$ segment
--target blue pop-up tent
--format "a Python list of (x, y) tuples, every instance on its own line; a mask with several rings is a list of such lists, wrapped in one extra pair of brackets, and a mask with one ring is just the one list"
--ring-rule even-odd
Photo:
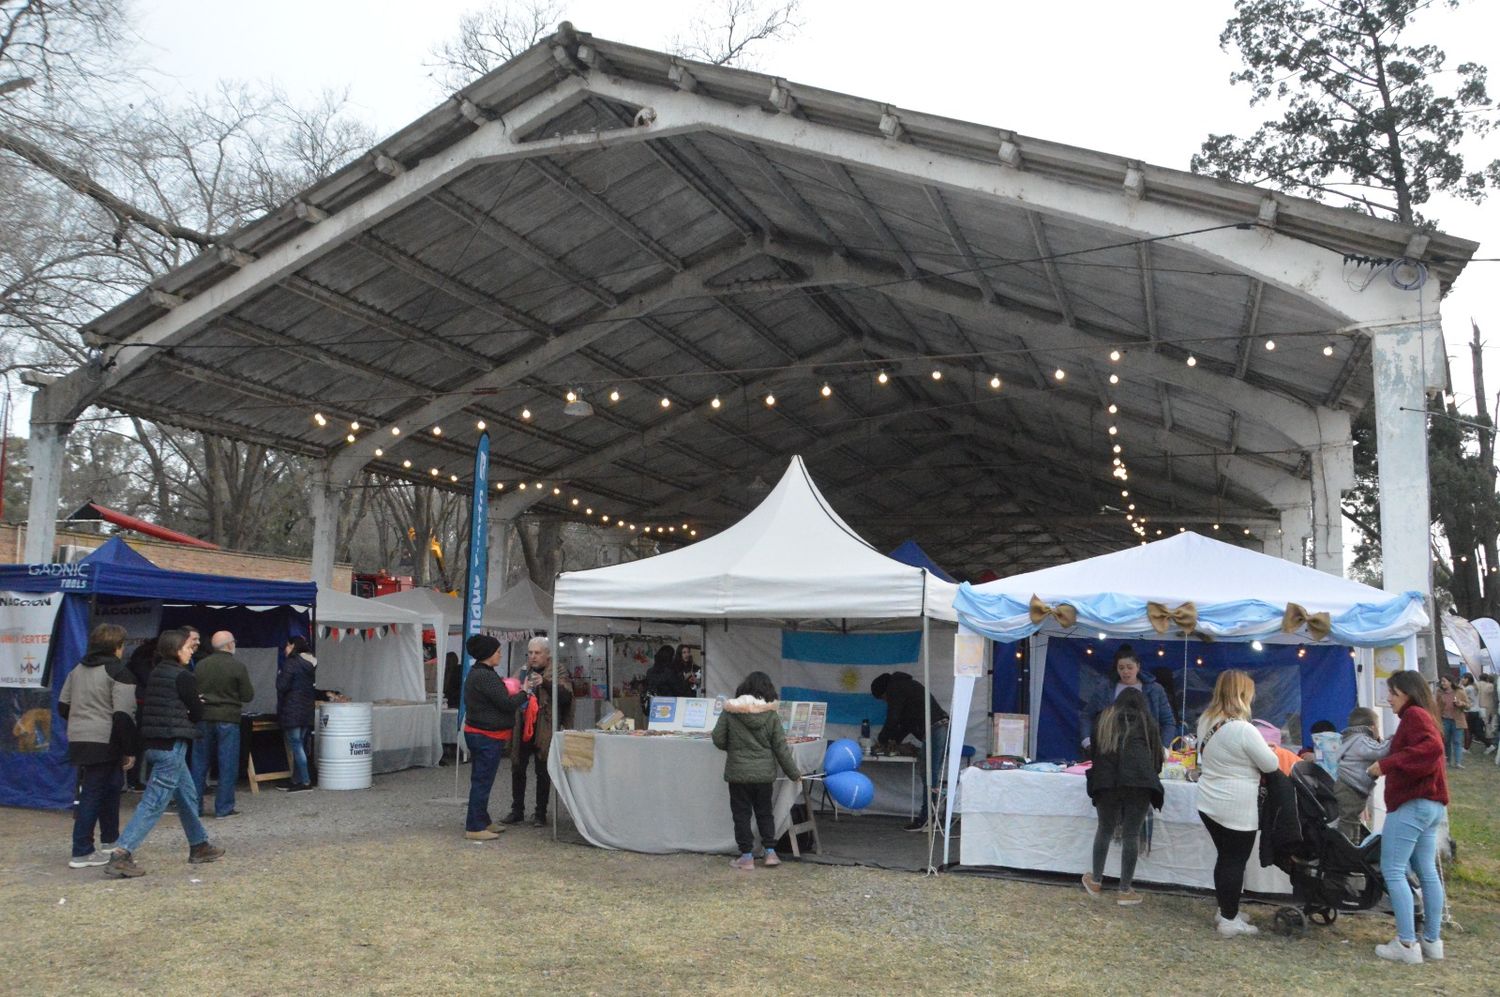
[[(148, 601), (197, 608), (200, 627), (213, 625), (206, 617), (251, 607), (314, 607), (317, 591), (312, 582), (282, 582), (178, 572), (159, 568), (116, 537), (76, 564), (0, 565), (0, 592), (37, 594), (60, 593), (62, 598), (47, 650), (41, 688), (0, 689), (0, 805), (50, 809), (67, 809), (73, 801), (75, 773), (68, 761), (65, 727), (56, 713), (57, 698), (67, 675), (86, 650), (89, 624), (96, 605)], [(290, 609), (278, 614), (257, 614), (278, 634), (266, 643), (283, 640), (288, 632), (306, 627)], [(51, 723), (31, 723), (28, 719), (44, 709)], [(163, 612), (163, 626), (170, 626), (174, 612)]]

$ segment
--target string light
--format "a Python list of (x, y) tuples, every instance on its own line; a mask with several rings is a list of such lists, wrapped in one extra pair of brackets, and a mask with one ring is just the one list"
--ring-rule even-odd
[(609, 395), (609, 400), (613, 403), (620, 401), (620, 392), (616, 389), (612, 389)]
[(505, 486), (504, 481), (500, 482), (497, 482), (495, 487), (497, 492), (503, 490)]
[(1212, 524), (1212, 529), (1217, 532), (1220, 528), (1220, 524), (1217, 523)]
[(401, 434), (401, 430), (399, 426), (394, 425), (390, 427), (390, 432), (392, 436), (398, 436)]
[(698, 532), (694, 529), (689, 531), (689, 535), (692, 537), (696, 537)]
[(1127, 508), (1132, 512), (1136, 509), (1136, 505), (1134, 503), (1130, 503)]
[(570, 403), (575, 402), (578, 396), (575, 391), (570, 389), (565, 396), (566, 401)]
[(521, 414), (521, 418), (526, 421), (529, 421), (532, 417), (531, 410), (527, 407), (523, 407)]
[(594, 511), (591, 507), (585, 507), (585, 514), (591, 516), (593, 515)]
[(989, 382), (990, 389), (999, 390), (1002, 386), (1001, 378), (997, 375), (992, 375), (992, 376)]
[(1128, 498), (1130, 494), (1128, 490), (1121, 490), (1121, 497)]
[(570, 504), (574, 507), (579, 506), (580, 502), (578, 498), (572, 498)]
[(450, 481), (454, 483), (458, 482), (459, 478), (456, 474), (450, 474)]
[(435, 477), (439, 476), (440, 472), (438, 468), (434, 467), (430, 469), (430, 474)]
[(403, 460), (403, 467), (409, 470), (412, 466), (412, 463), (410, 459)]
[(1111, 373), (1109, 376), (1108, 380), (1111, 385), (1118, 385), (1119, 381), (1118, 375)]
[(773, 407), (776, 403), (776, 399), (773, 393), (769, 393), (764, 397), (764, 402), (767, 407)]
[(374, 452), (374, 456), (378, 458), (383, 457), (384, 453), (382, 448), (377, 447)]
[(350, 427), (351, 431), (358, 432), (360, 428), (360, 423), (356, 420), (350, 422)]
[(1107, 409), (1108, 414), (1114, 415), (1118, 413), (1118, 406), (1112, 402)]
[(1276, 342), (1272, 339), (1267, 339), (1264, 344), (1266, 351), (1274, 351), (1276, 348)]
[(1331, 343), (1323, 346), (1322, 352), (1325, 357), (1332, 357), (1335, 351), (1334, 347)]
[(710, 404), (714, 410), (718, 410), (721, 406), (721, 401), (719, 397), (715, 396), (712, 400)]
[(1121, 359), (1121, 352), (1118, 350), (1111, 350), (1109, 357), (1109, 361), (1118, 363)]
[(352, 433), (346, 434), (346, 441), (351, 444), (355, 442), (357, 437)]
[(1122, 448), (1120, 444), (1115, 444), (1112, 448), (1112, 452), (1115, 454), (1119, 454), (1122, 452)]
[(822, 386), (820, 390), (822, 397), (827, 398), (831, 397), (832, 393), (831, 386), (825, 382)]
[(1250, 535), (1251, 531), (1248, 527), (1243, 530), (1243, 535)]
[(555, 487), (551, 490), (554, 496), (560, 496), (561, 492), (560, 487)]
[(1259, 652), (1263, 650), (1264, 646), (1260, 640), (1251, 641), (1251, 646), (1252, 650)]
[(879, 384), (884, 385), (888, 383), (889, 379), (887, 372), (883, 369), (878, 372), (877, 381)]
[(529, 485), (523, 481), (518, 484), (519, 489), (523, 491), (527, 489)]
[(664, 396), (660, 401), (660, 406), (662, 409), (666, 409), (670, 408), (671, 404), (670, 398)]
[(1107, 431), (1110, 436), (1115, 436), (1118, 432), (1118, 427), (1113, 425), (1109, 426)]
[(601, 514), (601, 521), (607, 523), (609, 522), (611, 518), (609, 514)]
[(327, 421), (321, 412), (315, 412), (312, 418), (319, 427), (326, 427)]
[(934, 369), (931, 374), (932, 380), (937, 381), (941, 380), (943, 376), (942, 371), (937, 369)]
[(1066, 377), (1066, 371), (1061, 368), (1057, 368), (1054, 372), (1054, 378), (1058, 381), (1063, 381)]
[(535, 489), (540, 490), (544, 487), (542, 482), (535, 482)]
[(432, 435), (441, 437), (442, 433), (442, 429), (441, 426), (435, 425), (432, 429)]
[(1190, 367), (1195, 367), (1197, 364), (1197, 360), (1194, 354), (1189, 354), (1186, 360), (1186, 365)]

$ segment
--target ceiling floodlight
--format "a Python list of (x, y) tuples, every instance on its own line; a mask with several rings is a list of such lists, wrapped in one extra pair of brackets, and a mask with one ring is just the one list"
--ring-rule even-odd
[(567, 401), (563, 408), (563, 415), (578, 418), (590, 416), (594, 413), (592, 405), (582, 397), (581, 392), (569, 391), (567, 395)]

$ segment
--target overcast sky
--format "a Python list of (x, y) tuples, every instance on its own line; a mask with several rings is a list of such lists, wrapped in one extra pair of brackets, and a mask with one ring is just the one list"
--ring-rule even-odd
[[(1248, 107), (1247, 91), (1227, 83), (1237, 60), (1219, 48), (1218, 36), (1232, 10), (1231, 0), (1152, 0), (1148, 3), (1054, 0), (1048, 3), (851, 0), (804, 0), (803, 28), (792, 40), (771, 42), (754, 55), (753, 67), (798, 82), (1181, 169), (1210, 132), (1249, 132), (1264, 115)], [(431, 77), (432, 48), (453, 34), (459, 14), (480, 5), (470, 0), (259, 0), (253, 4), (192, 0), (136, 0), (143, 61), (156, 69), (166, 95), (209, 90), (221, 79), (274, 82), (294, 97), (347, 89), (355, 109), (382, 135), (392, 133), (440, 102), (444, 95)], [(1466, 404), (1472, 394), (1467, 345), (1471, 316), (1488, 332), (1491, 396), (1500, 384), (1500, 263), (1474, 263), (1463, 274), (1442, 309), (1457, 394)], [(563, 12), (581, 31), (645, 47), (664, 48), (692, 19), (700, 4), (670, 0), (571, 0)], [(1448, 53), (1450, 67), (1469, 60), (1492, 61), (1500, 91), (1500, 65), (1494, 40), (1500, 37), (1500, 2), (1471, 0), (1456, 12), (1432, 11), (1417, 26)], [(1445, 231), (1485, 243), (1479, 255), (1500, 256), (1497, 200), (1478, 206), (1436, 201), (1424, 209)], [(1475, 164), (1500, 156), (1500, 138), (1492, 136), (1469, 150)]]

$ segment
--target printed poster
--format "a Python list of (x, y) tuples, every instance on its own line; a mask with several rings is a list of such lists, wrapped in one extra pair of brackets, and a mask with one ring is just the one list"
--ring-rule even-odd
[(812, 702), (807, 727), (807, 736), (819, 739), (824, 738), (827, 719), (828, 706), (827, 702)]
[(786, 700), (778, 700), (778, 712), (783, 728), (784, 733), (789, 735), (792, 719), (792, 704)]
[(62, 592), (37, 593), (0, 592), (0, 688), (37, 688), (42, 687), (51, 635), (64, 596)]
[(998, 713), (993, 715), (993, 733), (994, 753), (998, 755), (1009, 755), (1023, 758), (1027, 756), (1029, 725), (1029, 716), (1025, 714), (1008, 714)]
[(811, 711), (811, 702), (796, 702), (792, 704), (792, 718), (788, 736), (795, 737), (803, 737), (808, 736), (808, 722)]
[(959, 633), (955, 635), (954, 648), (954, 676), (959, 677), (983, 678), (984, 673), (984, 663), (985, 638), (979, 634)]
[(709, 709), (709, 700), (695, 698), (684, 700), (684, 707), (681, 725), (684, 730), (702, 730), (707, 729), (707, 720)]

